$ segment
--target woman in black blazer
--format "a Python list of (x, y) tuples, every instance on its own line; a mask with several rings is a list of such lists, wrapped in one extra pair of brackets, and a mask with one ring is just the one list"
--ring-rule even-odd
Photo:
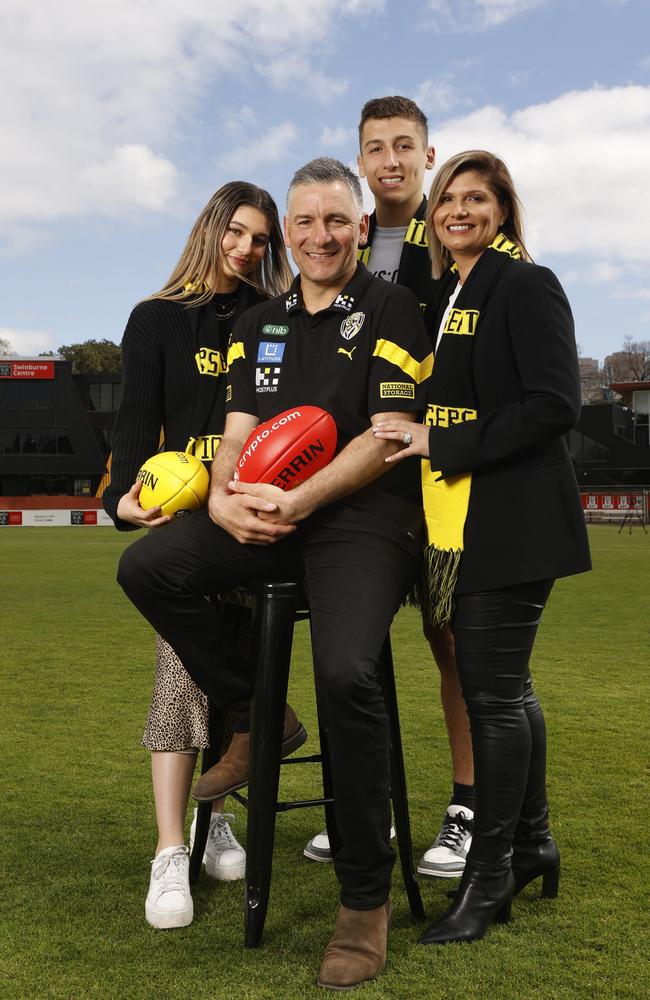
[(544, 718), (531, 684), (529, 660), (541, 614), (555, 579), (590, 569), (588, 542), (576, 481), (563, 435), (576, 423), (580, 408), (580, 382), (571, 310), (559, 282), (549, 270), (531, 263), (523, 245), (520, 206), (509, 172), (501, 160), (484, 151), (469, 151), (453, 157), (439, 170), (430, 192), (427, 224), (434, 276), (441, 278), (436, 298), (426, 310), (436, 345), (426, 424), (415, 426), (396, 420), (375, 427), (376, 436), (404, 441), (405, 447), (387, 462), (423, 455), (423, 492), (428, 533), (422, 596), (424, 618), (436, 626), (451, 621), (459, 672), (470, 719), (476, 775), (475, 831), (461, 883), (448, 912), (425, 932), (422, 944), (482, 938), (492, 921), (509, 919), (512, 896), (536, 877), (543, 876), (543, 894), (556, 896), (560, 869), (559, 851), (549, 831), (545, 779), (546, 739)]

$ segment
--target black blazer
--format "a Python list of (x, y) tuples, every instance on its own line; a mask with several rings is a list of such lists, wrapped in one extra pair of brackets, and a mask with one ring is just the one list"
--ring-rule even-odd
[[(516, 262), (506, 268), (484, 307), (475, 338), (470, 374), (476, 391), (478, 419), (446, 428), (431, 428), (429, 437), (431, 466), (447, 477), (472, 471), (472, 487), (464, 534), (464, 547), (456, 590), (457, 594), (579, 573), (591, 568), (586, 526), (573, 468), (563, 435), (578, 422), (581, 400), (579, 372), (571, 309), (561, 286), (552, 271), (530, 263)], [(435, 340), (445, 301), (428, 311)]]

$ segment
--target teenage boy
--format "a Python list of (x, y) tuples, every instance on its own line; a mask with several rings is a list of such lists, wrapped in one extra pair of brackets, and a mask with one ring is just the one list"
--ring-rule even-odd
[[(433, 168), (436, 151), (428, 142), (428, 122), (421, 109), (410, 99), (398, 95), (369, 100), (362, 109), (359, 130), (360, 151), (357, 159), (360, 176), (366, 179), (375, 200), (375, 209), (370, 217), (367, 244), (359, 250), (358, 257), (374, 275), (388, 281), (405, 285), (414, 292), (423, 308), (434, 290), (425, 226), (427, 200), (423, 193), (424, 172)], [(436, 877), (453, 878), (462, 875), (471, 841), (474, 799), (473, 784), (473, 761), (469, 724), (455, 663), (453, 637), (449, 627), (435, 631), (425, 625), (425, 634), (440, 672), (440, 691), (451, 753), (453, 774), (453, 792), (441, 828), (431, 847), (418, 862), (418, 873)], [(312, 837), (303, 852), (311, 860), (325, 862), (333, 860), (326, 830)]]

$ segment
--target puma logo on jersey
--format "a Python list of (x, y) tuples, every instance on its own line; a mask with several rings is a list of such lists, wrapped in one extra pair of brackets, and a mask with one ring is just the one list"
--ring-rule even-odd
[(356, 345), (348, 351), (342, 347), (338, 347), (337, 354), (342, 354), (346, 356), (352, 361), (353, 352), (357, 349), (358, 345)]

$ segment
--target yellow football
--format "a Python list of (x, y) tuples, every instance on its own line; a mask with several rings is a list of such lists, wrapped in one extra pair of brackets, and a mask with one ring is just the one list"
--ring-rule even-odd
[(139, 470), (136, 477), (142, 484), (138, 502), (143, 510), (159, 505), (163, 514), (178, 517), (198, 509), (207, 503), (209, 484), (209, 474), (204, 464), (195, 456), (181, 452), (163, 452), (150, 457)]

